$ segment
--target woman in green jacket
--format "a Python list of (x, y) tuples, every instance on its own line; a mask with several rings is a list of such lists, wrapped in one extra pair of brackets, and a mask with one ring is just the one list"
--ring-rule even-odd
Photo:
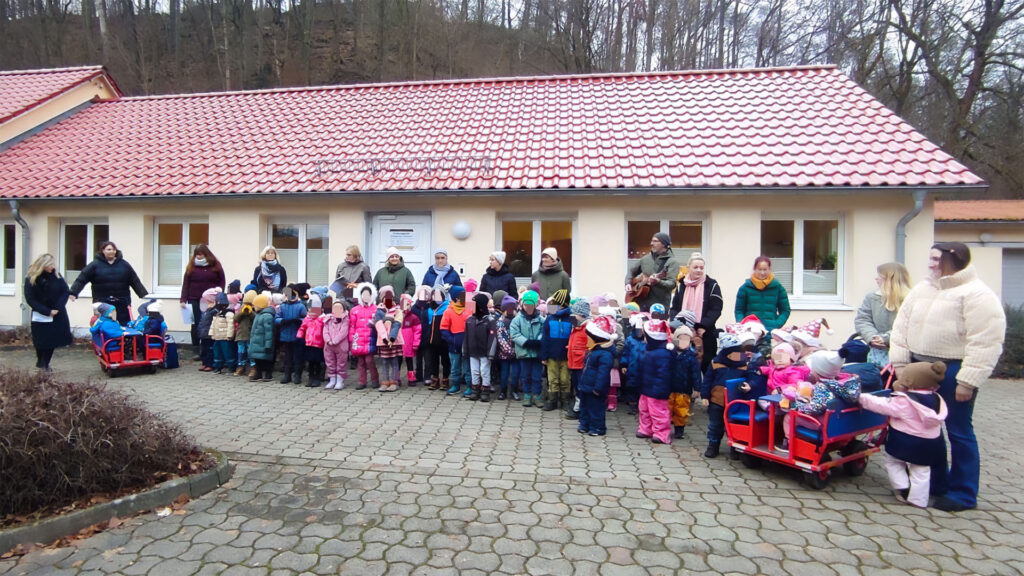
[(787, 294), (785, 289), (775, 278), (771, 270), (771, 262), (767, 256), (762, 255), (755, 258), (753, 272), (740, 288), (737, 295), (735, 307), (735, 316), (737, 323), (750, 314), (755, 315), (765, 327), (769, 331), (781, 328), (785, 325), (789, 318), (791, 311)]

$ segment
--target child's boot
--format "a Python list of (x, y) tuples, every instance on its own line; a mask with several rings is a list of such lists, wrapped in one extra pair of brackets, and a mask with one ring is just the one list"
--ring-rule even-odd
[(257, 382), (260, 378), (260, 374), (256, 367), (252, 366), (249, 371), (248, 378), (248, 382)]
[(617, 396), (609, 396), (607, 407), (607, 411), (611, 412), (615, 412), (617, 408)]
[(243, 365), (239, 365), (234, 372), (233, 376), (240, 376), (245, 375), (246, 371), (246, 367)]
[(337, 377), (333, 375), (329, 375), (329, 380), (326, 386), (324, 387), (327, 389), (334, 389), (336, 378)]
[(524, 394), (523, 397), (522, 405), (523, 407), (527, 407), (531, 406), (532, 403), (530, 394)]
[(271, 368), (263, 371), (260, 381), (265, 382), (273, 382), (273, 369)]
[(485, 403), (490, 401), (491, 390), (489, 386), (482, 388), (480, 396), (480, 402)]
[(407, 381), (409, 387), (415, 387), (417, 380), (415, 372), (411, 370), (407, 372)]
[(428, 388), (430, 390), (438, 390), (440, 386), (440, 383), (438, 378), (431, 378), (430, 381)]
[(675, 426), (674, 429), (674, 438), (677, 439), (683, 439), (684, 437), (685, 426)]
[(572, 420), (579, 420), (579, 400), (573, 396), (568, 394), (563, 394), (562, 403), (565, 408), (565, 418)]
[(468, 385), (463, 393), (463, 398), (468, 398), (472, 395), (473, 391), (473, 387), (472, 385)]
[(709, 442), (708, 446), (704, 454), (704, 458), (714, 458), (718, 456), (720, 449), (720, 441), (716, 442)]
[[(292, 378), (292, 382), (298, 385), (302, 385), (302, 368), (300, 365), (294, 372)], [(310, 372), (311, 374), (311, 369)]]
[(479, 401), (481, 394), (480, 385), (471, 385), (470, 393), (467, 397), (466, 395), (465, 398), (471, 401)]
[(287, 384), (292, 382), (292, 375), (290, 366), (285, 366), (280, 382), (282, 384)]
[(446, 395), (454, 395), (459, 393), (460, 389), (460, 387), (458, 383), (453, 383), (448, 389), (446, 393)]

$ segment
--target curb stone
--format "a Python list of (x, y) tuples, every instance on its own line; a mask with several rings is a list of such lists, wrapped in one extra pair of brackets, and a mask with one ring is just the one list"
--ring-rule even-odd
[(92, 506), (86, 509), (59, 516), (45, 518), (30, 524), (0, 531), (0, 554), (19, 546), (50, 542), (74, 534), (91, 525), (108, 521), (112, 518), (126, 516), (174, 503), (182, 494), (194, 499), (221, 486), (230, 479), (232, 471), (227, 457), (217, 450), (205, 450), (218, 461), (213, 468), (198, 474), (170, 480), (144, 491)]

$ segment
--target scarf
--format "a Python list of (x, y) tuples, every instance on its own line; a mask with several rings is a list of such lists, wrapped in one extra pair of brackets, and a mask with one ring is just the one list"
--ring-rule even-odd
[(194, 260), (194, 265), (197, 266), (202, 267), (206, 267), (208, 264), (208, 260), (203, 257), (196, 257)]
[(466, 305), (455, 302), (450, 303), (450, 308), (458, 315), (462, 315)]
[(454, 268), (449, 264), (441, 267), (432, 264), (431, 268), (436, 275), (432, 288), (440, 290), (445, 284), (444, 280), (448, 273)]
[(265, 285), (271, 289), (276, 289), (280, 288), (280, 271), (283, 269), (276, 259), (272, 261), (261, 260), (261, 276)]
[(542, 262), (540, 265), (540, 269), (546, 271), (550, 270), (554, 268), (560, 264), (560, 260), (555, 260), (552, 264), (548, 265), (547, 265)]
[(697, 323), (701, 322), (704, 300), (704, 284), (707, 276), (702, 275), (699, 279), (693, 280), (687, 275), (683, 280), (685, 287), (683, 299), (683, 309), (693, 312)]
[(752, 282), (756, 289), (764, 291), (770, 283), (774, 280), (774, 274), (770, 273), (768, 277), (764, 280), (759, 280), (756, 276), (752, 274), (750, 278)]

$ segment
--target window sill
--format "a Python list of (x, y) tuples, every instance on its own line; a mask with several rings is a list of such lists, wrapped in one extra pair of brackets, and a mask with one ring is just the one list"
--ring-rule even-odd
[(157, 287), (142, 300), (151, 299), (172, 299), (176, 301), (180, 300), (181, 292), (181, 287)]
[(799, 299), (790, 299), (790, 308), (795, 311), (854, 311), (855, 308), (844, 304), (840, 301), (803, 300)]
[(15, 286), (12, 284), (6, 284), (4, 285), (0, 285), (0, 296), (15, 296)]

